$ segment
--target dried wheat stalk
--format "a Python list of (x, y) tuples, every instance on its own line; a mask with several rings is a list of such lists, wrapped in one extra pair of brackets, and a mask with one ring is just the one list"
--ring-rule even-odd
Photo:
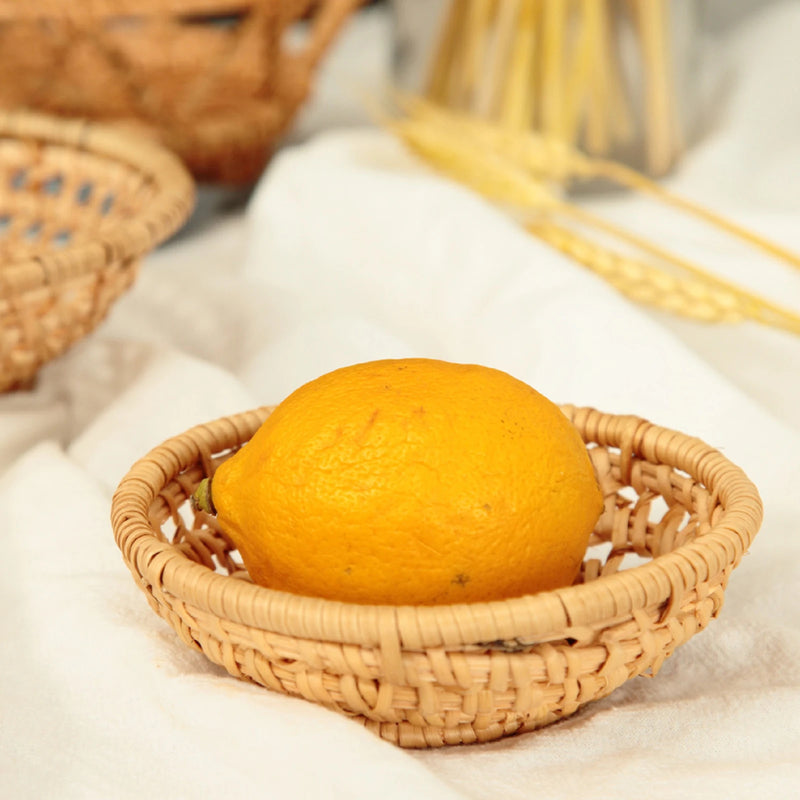
[[(653, 197), (699, 219), (796, 268), (800, 268), (800, 256), (704, 208), (670, 192), (631, 169), (607, 160), (588, 157), (561, 140), (528, 131), (516, 131), (465, 115), (456, 114), (415, 98), (397, 97), (403, 114), (387, 121), (387, 125), (413, 150), (435, 167), (488, 198), (523, 214), (526, 227), (535, 235), (585, 265), (635, 301), (698, 320), (724, 322), (750, 320), (800, 334), (800, 315), (712, 274), (696, 264), (589, 212), (563, 198), (563, 186), (567, 181), (604, 178)], [(622, 252), (601, 242), (610, 237), (637, 255)]]
[[(428, 99), (451, 109), (478, 115), (515, 130), (530, 129), (579, 145), (594, 155), (608, 155), (632, 142), (638, 132), (644, 144), (647, 171), (655, 176), (666, 173), (680, 156), (683, 143), (675, 85), (671, 18), (668, 0), (627, 0), (613, 4), (605, 0), (452, 0), (438, 39), (425, 92)], [(641, 79), (641, 110), (637, 113), (632, 72), (621, 67), (620, 39), (632, 40), (638, 63), (635, 80)]]

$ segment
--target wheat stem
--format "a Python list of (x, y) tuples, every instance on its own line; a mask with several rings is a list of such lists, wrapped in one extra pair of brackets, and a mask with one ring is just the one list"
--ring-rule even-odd
[(674, 147), (671, 140), (675, 117), (674, 110), (675, 101), (672, 81), (671, 52), (669, 29), (669, 12), (666, 0), (643, 0), (636, 5), (642, 60), (645, 77), (644, 98), (646, 117), (646, 139), (648, 166), (652, 174), (659, 175), (665, 174), (671, 166), (674, 156)]
[(462, 4), (457, 0), (451, 0), (439, 36), (431, 66), (425, 91), (427, 96), (438, 102), (447, 103), (449, 99), (448, 87), (451, 74), (457, 69), (455, 63), (459, 53), (459, 40), (463, 26), (464, 18)]
[[(615, 173), (606, 163), (585, 159), (563, 143), (528, 134), (516, 134), (488, 123), (469, 120), (407, 97), (402, 102), (407, 111), (418, 112), (416, 117), (389, 123), (397, 135), (432, 165), (491, 200), (528, 214), (527, 229), (592, 269), (634, 300), (697, 319), (728, 321), (748, 319), (800, 334), (800, 315), (706, 271), (699, 266), (584, 209), (561, 200), (546, 182), (553, 177), (554, 163), (561, 158), (560, 172), (599, 166), (622, 180), (631, 178), (625, 173)], [(653, 261), (622, 255), (573, 230), (576, 224), (634, 247)], [(667, 265), (674, 273), (667, 272), (659, 263)], [(678, 203), (694, 205), (675, 197)]]
[(710, 281), (671, 275), (637, 258), (625, 256), (578, 235), (572, 230), (547, 217), (527, 223), (527, 229), (552, 246), (584, 265), (607, 281), (627, 297), (637, 302), (687, 317), (708, 322), (737, 322), (748, 320), (778, 328), (794, 334), (800, 334), (800, 315), (788, 310), (739, 288), (715, 279)]
[(598, 177), (603, 177), (618, 184), (644, 193), (700, 219), (715, 227), (800, 270), (800, 255), (795, 253), (717, 213), (672, 192), (638, 172), (620, 163), (603, 160), (593, 160), (591, 170)]
[(670, 0), (627, 0), (613, 4), (607, 0), (452, 0), (440, 33), (426, 92), (428, 97), (456, 109), (469, 110), (515, 129), (529, 127), (583, 146), (592, 154), (607, 155), (630, 143), (637, 131), (626, 85), (632, 70), (623, 68), (620, 52), (621, 38), (631, 29), (638, 46), (639, 68), (634, 78), (642, 82), (643, 123), (640, 128), (649, 172), (663, 175), (673, 164), (682, 146), (673, 64)]
[(563, 102), (565, 85), (565, 44), (568, 27), (569, 7), (566, 0), (546, 0), (543, 5), (542, 14), (541, 118), (541, 128), (546, 134), (560, 136), (564, 134)]

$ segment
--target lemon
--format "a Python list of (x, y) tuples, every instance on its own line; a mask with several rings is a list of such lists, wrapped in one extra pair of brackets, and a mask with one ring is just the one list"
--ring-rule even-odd
[(368, 362), (338, 369), (301, 386), (275, 409), (248, 443), (217, 468), (210, 485), (203, 485), (195, 496), (201, 507), (215, 510), (219, 524), (236, 545), (253, 581), (273, 589), (349, 602), (379, 604), (434, 604), (496, 600), (559, 587), (574, 581), (603, 501), (584, 442), (557, 405), (523, 382), (495, 368), (427, 359), (397, 359)]

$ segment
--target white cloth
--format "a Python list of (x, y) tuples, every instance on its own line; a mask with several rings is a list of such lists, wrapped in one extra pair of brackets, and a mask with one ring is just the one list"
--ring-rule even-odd
[[(505, 216), (465, 190), (428, 173), (384, 133), (366, 128), (325, 133), (278, 155), (245, 212), (220, 213), (149, 257), (134, 288), (117, 304), (102, 327), (41, 373), (36, 390), (0, 397), (0, 501), (5, 572), (0, 590), (0, 796), (12, 798), (257, 797), (384, 798), (556, 798), (793, 797), (800, 791), (800, 542), (797, 525), (800, 478), (800, 338), (751, 325), (709, 327), (636, 308), (591, 274), (523, 233)], [(654, 680), (636, 679), (560, 724), (490, 744), (423, 752), (401, 751), (330, 711), (235, 680), (184, 645), (150, 609), (131, 579), (113, 542), (108, 516), (111, 493), (128, 467), (154, 444), (201, 421), (279, 400), (298, 384), (334, 367), (363, 359), (420, 354), (501, 367), (555, 399), (641, 416), (704, 438), (745, 469), (762, 492), (767, 516), (752, 549), (732, 576), (721, 617), (676, 652)], [(798, 182), (780, 177), (800, 174), (797, 40), (800, 35), (800, 10), (794, 2), (772, 5), (745, 31), (726, 41), (726, 52), (742, 73), (721, 124), (695, 149), (673, 180), (675, 187), (800, 251)], [(593, 199), (593, 207), (641, 225), (714, 268), (800, 310), (800, 276), (676, 222), (668, 224), (639, 199)], [(326, 75), (356, 75), (354, 64), (380, 65), (387, 29), (374, 11), (347, 32)], [(306, 112), (297, 129), (336, 117), (322, 95)]]

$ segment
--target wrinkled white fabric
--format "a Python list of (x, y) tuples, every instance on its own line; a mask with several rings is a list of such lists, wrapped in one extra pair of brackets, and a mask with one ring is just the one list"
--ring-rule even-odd
[[(253, 797), (388, 798), (556, 798), (793, 797), (800, 791), (800, 539), (797, 535), (800, 470), (800, 338), (753, 325), (707, 326), (634, 307), (595, 276), (524, 233), (507, 217), (467, 191), (428, 172), (387, 135), (363, 125), (355, 98), (363, 64), (379, 84), (387, 32), (383, 16), (371, 12), (349, 29), (322, 78), (324, 91), (297, 124), (307, 143), (285, 148), (273, 161), (245, 210), (218, 211), (148, 258), (136, 283), (98, 330), (42, 371), (35, 389), (0, 397), (0, 495), (6, 570), (0, 590), (0, 795), (15, 798)], [(423, 752), (400, 751), (335, 713), (234, 680), (184, 644), (149, 608), (121, 560), (109, 526), (109, 497), (129, 466), (153, 446), (193, 424), (281, 399), (302, 382), (345, 363), (409, 354), (491, 364), (528, 381), (553, 399), (638, 415), (701, 437), (745, 469), (763, 493), (764, 528), (731, 579), (722, 615), (670, 658), (654, 680), (636, 679), (556, 726), (490, 744)], [(723, 115), (669, 181), (675, 187), (800, 252), (797, 131), (800, 127), (799, 65), (793, 45), (800, 35), (800, 7), (777, 2), (724, 42), (726, 57), (739, 70)], [(591, 198), (592, 209), (647, 231), (714, 270), (800, 311), (800, 274), (631, 197)], [(344, 83), (354, 90), (341, 105), (331, 98)], [(358, 131), (338, 125), (356, 119)]]

